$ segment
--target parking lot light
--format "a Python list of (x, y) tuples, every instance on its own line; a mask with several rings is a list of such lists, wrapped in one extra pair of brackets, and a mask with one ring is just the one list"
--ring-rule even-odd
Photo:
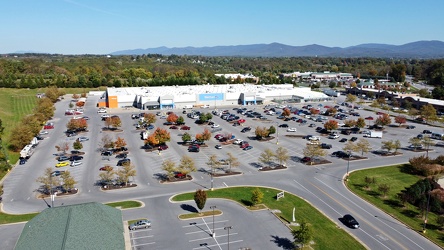
[(212, 237), (215, 238), (215, 233), (214, 224), (214, 208), (215, 210), (216, 206), (210, 206), (210, 210), (211, 208), (213, 211), (212, 217), (213, 217), (212, 233)]
[(228, 226), (223, 228), (225, 229), (223, 230), (227, 230), (228, 232), (228, 237), (227, 241), (228, 245), (227, 243), (228, 249), (229, 250), (229, 238), (230, 232), (229, 234), (230, 230), (231, 228), (232, 230), (232, 226)]
[(279, 142), (279, 128), (278, 130), (279, 126), (278, 122), (276, 122), (277, 128), (276, 126), (277, 139), (276, 143), (278, 146)]
[(347, 182), (349, 174), (349, 169), (350, 161), (351, 151), (349, 150), (347, 151), (348, 155), (348, 159), (347, 168), (346, 177), (345, 179)]

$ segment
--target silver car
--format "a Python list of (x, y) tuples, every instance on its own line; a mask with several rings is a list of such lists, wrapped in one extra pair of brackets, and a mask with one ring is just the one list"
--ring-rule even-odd
[(137, 221), (129, 225), (129, 230), (133, 230), (145, 228), (150, 228), (151, 226), (151, 222), (147, 220), (141, 220)]

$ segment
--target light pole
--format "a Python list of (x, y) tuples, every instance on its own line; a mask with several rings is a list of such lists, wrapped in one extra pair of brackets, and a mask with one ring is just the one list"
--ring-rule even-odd
[(224, 227), (224, 230), (228, 230), (228, 250), (229, 250), (229, 241), (230, 243), (229, 238), (230, 232), (229, 234), (230, 230), (231, 228), (232, 230), (232, 226), (231, 226)]
[(211, 189), (209, 190), (213, 191), (213, 181), (214, 183), (213, 176), (213, 172), (214, 168), (212, 164), (211, 167), (211, 172), (210, 170), (211, 181)]
[(348, 180), (349, 173), (349, 169), (350, 161), (351, 151), (349, 150), (347, 151), (348, 155), (348, 160), (347, 167), (346, 180)]
[(53, 185), (52, 175), (51, 173), (50, 180), (50, 192), (51, 204), (51, 208), (55, 207), (54, 206), (54, 200)]
[(277, 127), (276, 128), (277, 139), (276, 144), (279, 144), (279, 132), (278, 127), (279, 129), (278, 122), (276, 122)]
[(214, 208), (215, 210), (216, 206), (210, 206), (210, 210), (211, 208), (213, 211), (213, 215), (212, 213), (213, 217), (212, 215), (213, 219), (213, 222), (212, 229), (213, 227), (212, 232), (212, 236), (214, 239), (215, 235), (214, 222)]
[(217, 108), (216, 104), (218, 103), (216, 103), (217, 99), (217, 96), (214, 96), (215, 104), (215, 111)]
[(423, 229), (423, 233), (426, 233), (426, 230), (427, 220), (429, 208), (430, 196), (430, 192), (429, 190), (428, 195), (427, 204), (425, 217)]

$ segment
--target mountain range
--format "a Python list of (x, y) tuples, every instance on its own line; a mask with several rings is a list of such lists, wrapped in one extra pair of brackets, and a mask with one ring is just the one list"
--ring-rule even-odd
[(164, 47), (151, 48), (143, 49), (123, 50), (110, 53), (112, 55), (137, 55), (148, 54), (177, 55), (225, 56), (256, 57), (354, 57), (402, 58), (416, 58), (421, 59), (440, 58), (444, 58), (444, 42), (434, 40), (432, 41), (420, 41), (399, 45), (379, 44), (375, 43), (363, 44), (343, 48), (339, 47), (329, 47), (315, 44), (302, 46), (292, 46), (279, 43), (226, 46), (202, 47), (174, 47), (172, 48)]

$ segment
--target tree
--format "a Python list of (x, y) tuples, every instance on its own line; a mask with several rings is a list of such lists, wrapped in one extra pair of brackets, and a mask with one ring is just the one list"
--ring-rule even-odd
[(167, 174), (168, 179), (170, 179), (174, 177), (175, 173), (177, 170), (175, 162), (170, 159), (168, 159), (164, 161), (161, 166), (162, 170), (167, 172), (166, 176)]
[(168, 141), (170, 141), (170, 133), (164, 129), (160, 128), (158, 128), (146, 139), (145, 143), (149, 143), (151, 145), (161, 145), (167, 142)]
[(104, 149), (110, 148), (114, 148), (115, 144), (114, 146), (114, 142), (113, 140), (109, 134), (104, 134), (106, 135), (102, 136), (101, 140), (101, 144), (102, 148), (106, 148)]
[(356, 145), (359, 149), (361, 153), (362, 156), (364, 153), (368, 153), (372, 149), (368, 140), (363, 138), (362, 138), (357, 141)]
[(267, 148), (260, 154), (259, 161), (269, 166), (273, 163), (273, 159), (274, 159), (276, 155), (275, 154), (273, 151)]
[(255, 134), (257, 139), (260, 140), (263, 138), (267, 137), (269, 133), (269, 131), (264, 127), (258, 127), (260, 126), (256, 127)]
[(345, 125), (343, 126), (348, 127), (355, 127), (356, 125), (356, 120), (345, 120), (344, 123)]
[(286, 117), (290, 116), (291, 114), (291, 110), (288, 108), (284, 108), (282, 112), (282, 115)]
[(116, 141), (114, 143), (115, 147), (119, 149), (126, 146), (127, 144), (124, 138), (118, 137), (117, 137)]
[(193, 158), (187, 155), (183, 155), (180, 161), (179, 167), (179, 171), (184, 174), (188, 177), (188, 175), (190, 172), (194, 172), (197, 170), (195, 166), (195, 162)]
[(393, 140), (389, 140), (391, 141), (383, 141), (381, 142), (382, 144), (381, 148), (386, 150), (390, 152), (393, 150), (395, 150), (395, 153), (399, 148), (400, 144), (399, 140), (395, 141)]
[(192, 137), (191, 136), (188, 132), (185, 132), (182, 136), (182, 141), (185, 142), (191, 141)]
[(229, 151), (227, 154), (228, 158), (225, 160), (227, 161), (229, 165), (229, 169), (228, 172), (231, 172), (231, 168), (233, 167), (237, 167), (241, 164), (240, 163), (237, 158), (233, 156)]
[(157, 119), (155, 114), (151, 113), (145, 113), (144, 116), (144, 121), (149, 124), (155, 123)]
[(130, 177), (132, 177), (136, 176), (136, 173), (135, 166), (129, 163), (126, 163), (122, 165), (122, 166), (116, 173), (118, 177), (119, 182), (124, 183), (126, 187), (129, 180)]
[(287, 149), (281, 146), (279, 146), (275, 153), (275, 157), (281, 166), (286, 166), (286, 164), (290, 157)]
[(413, 137), (409, 139), (409, 143), (413, 146), (413, 150), (416, 151), (418, 147), (419, 148), (422, 144), (422, 139), (415, 137)]
[(352, 103), (352, 107), (354, 106), (354, 102), (356, 102), (357, 98), (355, 95), (351, 94), (347, 94), (345, 101), (348, 102)]
[(402, 125), (400, 124), (405, 124), (407, 120), (405, 116), (401, 115), (397, 116), (395, 118), (395, 123), (399, 124), (400, 127)]
[(68, 151), (70, 147), (69, 144), (69, 142), (65, 141), (61, 141), (58, 145), (55, 146), (56, 150), (59, 151), (63, 151), (63, 154), (65, 154), (67, 150)]
[(167, 117), (167, 119), (166, 117), (167, 122), (175, 123), (177, 122), (178, 116), (174, 113), (170, 113)]
[(388, 192), (390, 191), (390, 186), (387, 184), (380, 184), (378, 187), (378, 191), (382, 193), (384, 197), (386, 197)]
[(385, 114), (380, 115), (375, 121), (375, 124), (383, 127), (388, 125), (391, 124), (391, 119), (389, 115), (384, 113)]
[[(99, 177), (102, 184), (107, 185), (111, 183), (114, 179), (115, 172), (113, 171), (111, 166), (106, 166), (104, 167), (108, 170), (107, 171), (103, 171), (99, 173)], [(106, 168), (107, 167), (109, 168)]]
[(356, 144), (354, 143), (355, 142), (349, 141), (344, 145), (343, 149), (344, 151), (359, 152), (360, 148), (357, 146), (357, 142)]
[(30, 127), (25, 124), (19, 124), (12, 128), (10, 139), (9, 138), (10, 149), (14, 151), (19, 151), (24, 147), (29, 144), (29, 143), (33, 138), (35, 134), (31, 129)]
[(36, 181), (36, 182), (41, 183), (44, 189), (44, 191), (46, 194), (50, 194), (53, 187), (56, 187), (60, 185), (60, 179), (57, 177), (53, 177), (52, 174), (52, 169), (50, 168), (46, 168), (44, 172), (44, 175), (37, 178)]
[[(317, 145), (308, 144), (304, 149), (303, 151), (303, 155), (307, 157), (310, 157), (311, 159), (315, 158), (319, 157), (324, 156), (327, 154), (327, 151), (326, 151)], [(310, 163), (311, 165), (313, 161), (311, 160)]]
[(54, 87), (49, 87), (45, 93), (45, 96), (50, 99), (53, 103), (57, 102), (57, 101), (59, 97), (62, 93), (59, 91), (57, 87), (53, 86)]
[(51, 118), (54, 114), (55, 108), (52, 102), (49, 98), (45, 97), (41, 98), (40, 98), (36, 107), (34, 110), (35, 113), (39, 113), (43, 115), (45, 118), (45, 120), (47, 120)]
[(213, 154), (209, 158), (207, 163), (206, 161), (206, 165), (210, 167), (211, 171), (211, 175), (212, 174), (214, 170), (220, 166), (220, 162), (217, 157), (217, 156)]
[(427, 105), (422, 106), (420, 110), (420, 115), (427, 121), (425, 122), (436, 121), (438, 118), (436, 113), (436, 109), (431, 104), (427, 104)]
[(364, 128), (366, 126), (365, 119), (361, 117), (357, 119), (356, 124), (355, 126), (359, 128)]
[(252, 192), (251, 200), (253, 205), (255, 206), (260, 203), (261, 203), (264, 195), (259, 188), (256, 187)]
[(338, 128), (338, 122), (334, 120), (330, 120), (324, 123), (324, 128), (329, 131), (334, 130)]
[(376, 178), (374, 177), (365, 176), (364, 180), (365, 184), (365, 186), (368, 190), (369, 189), (371, 184), (375, 184), (376, 182)]
[(73, 147), (75, 150), (79, 150), (83, 148), (83, 144), (78, 140), (76, 140), (75, 142), (74, 140)]
[[(205, 128), (202, 134), (200, 135), (202, 135), (202, 139), (203, 141), (207, 141), (211, 139), (211, 132), (206, 128)], [(230, 137), (231, 139), (231, 136)]]
[(408, 112), (409, 116), (413, 119), (417, 117), (419, 115), (419, 111), (417, 109), (413, 108), (409, 109)]
[(296, 244), (299, 243), (303, 246), (302, 247), (307, 244), (312, 240), (313, 236), (313, 232), (309, 224), (304, 221), (304, 222), (301, 223), (300, 226), (298, 230), (293, 230), (292, 233), (294, 239), (294, 243)]
[(185, 124), (185, 122), (184, 117), (180, 116), (179, 116), (176, 121), (176, 124), (181, 125)]
[(65, 192), (69, 191), (74, 188), (75, 184), (77, 184), (77, 182), (71, 175), (69, 171), (65, 171), (61, 174), (61, 178), (63, 182), (62, 186), (65, 191)]
[(269, 136), (276, 133), (276, 127), (272, 126), (270, 126), (268, 130), (268, 133), (266, 137), (270, 137)]
[(335, 115), (337, 113), (337, 109), (333, 107), (330, 108), (326, 110), (326, 115), (331, 116)]
[(425, 148), (427, 153), (427, 157), (428, 156), (428, 152), (431, 146), (432, 146), (436, 143), (429, 137), (423, 137), (423, 139), (421, 141)]
[(194, 195), (194, 200), (198, 208), (198, 209), (202, 211), (202, 210), (205, 206), (206, 201), (207, 197), (207, 195), (205, 191), (200, 189), (197, 189)]
[(82, 118), (80, 119), (72, 119), (68, 122), (66, 126), (68, 130), (76, 130), (74, 131), (81, 130), (86, 130), (88, 126), (87, 123), (88, 122), (84, 119)]

